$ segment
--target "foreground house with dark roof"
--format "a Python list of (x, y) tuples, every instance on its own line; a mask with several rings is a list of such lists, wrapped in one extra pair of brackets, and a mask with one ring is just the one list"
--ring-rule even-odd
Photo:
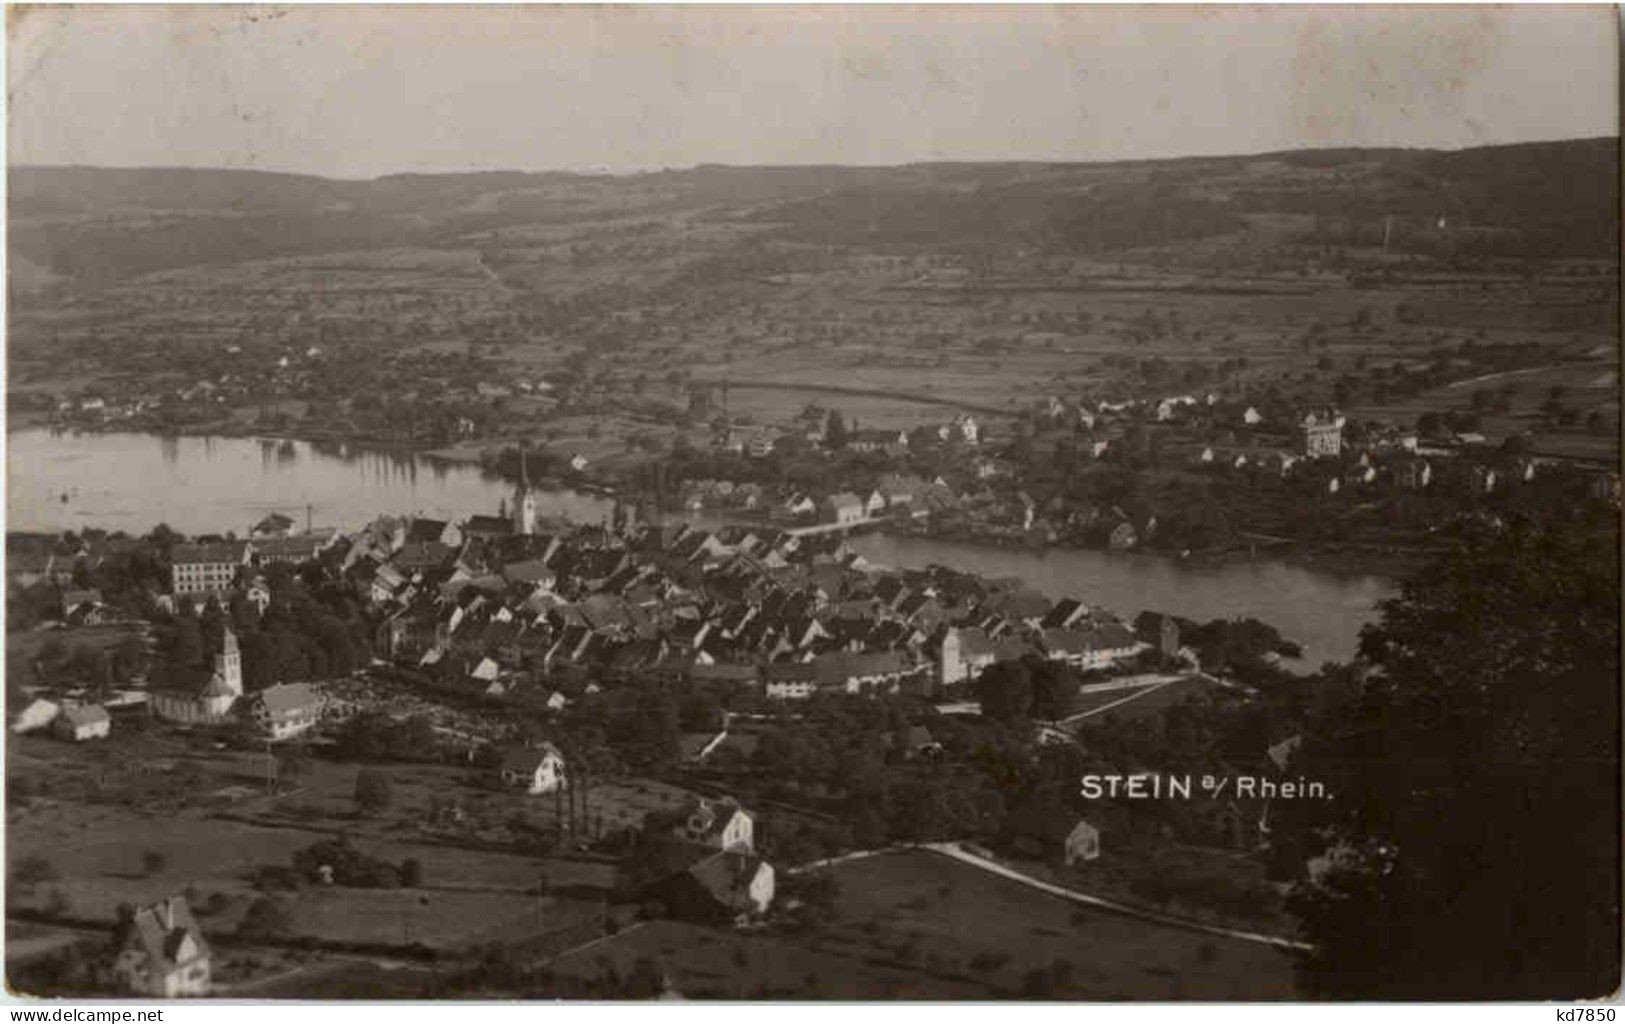
[(51, 725), (56, 734), (62, 738), (76, 742), (99, 738), (105, 738), (110, 734), (111, 720), (106, 710), (99, 705), (84, 705), (64, 708), (53, 719)]
[(122, 987), (134, 994), (162, 998), (207, 995), (210, 988), (212, 952), (183, 897), (175, 896), (137, 910), (116, 935), (112, 971)]
[(729, 924), (766, 912), (775, 895), (775, 871), (770, 863), (748, 852), (721, 851), (699, 861), (684, 870), (652, 884), (643, 891), (645, 898), (657, 900), (664, 904), (669, 915), (677, 919), (706, 924)]

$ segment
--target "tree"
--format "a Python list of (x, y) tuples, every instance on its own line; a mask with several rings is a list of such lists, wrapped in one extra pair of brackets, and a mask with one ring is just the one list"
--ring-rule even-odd
[(167, 857), (160, 851), (153, 849), (148, 849), (142, 853), (142, 863), (144, 872), (149, 876), (157, 874), (163, 870), (167, 864)]
[(974, 691), (980, 703), (983, 714), (998, 721), (1026, 717), (1031, 709), (1033, 698), (1033, 684), (1027, 667), (1019, 661), (995, 662), (983, 670), (974, 685)]
[(663, 767), (675, 761), (680, 753), (681, 732), (677, 704), (671, 694), (650, 692), (638, 695), (635, 707), (636, 719), (633, 731), (639, 753), (650, 765)]
[(834, 451), (844, 448), (847, 440), (847, 429), (839, 411), (831, 409), (826, 421), (824, 441), (826, 446)]
[(1589, 997), (1612, 991), (1619, 984), (1619, 657), (1620, 590), (1618, 522), (1600, 513), (1584, 512), (1539, 529), (1515, 521), (1502, 531), (1468, 538), (1442, 560), (1407, 582), (1361, 639), (1372, 672), (1353, 698), (1308, 733), (1293, 771), (1326, 781), (1334, 800), (1280, 802), (1279, 832), (1309, 856), (1326, 851), (1300, 879), (1291, 903), (1319, 952), (1307, 962), (1307, 982), (1322, 996), (1365, 999)]
[(190, 614), (181, 614), (175, 620), (171, 660), (178, 665), (189, 666), (200, 664), (203, 659), (204, 648), (201, 625), (198, 619)]
[(1032, 686), (1031, 713), (1035, 718), (1053, 721), (1065, 717), (1070, 711), (1072, 702), (1078, 691), (1078, 679), (1064, 662), (1052, 661), (1034, 656), (1023, 658), (1023, 663), (1027, 669)]
[(380, 813), (388, 808), (393, 799), (393, 791), (389, 776), (369, 769), (360, 772), (357, 777), (354, 799), (359, 811), (364, 814), (373, 814)]
[(423, 879), (422, 863), (416, 858), (407, 858), (401, 863), (400, 877), (402, 887), (413, 888), (419, 887), (422, 883)]

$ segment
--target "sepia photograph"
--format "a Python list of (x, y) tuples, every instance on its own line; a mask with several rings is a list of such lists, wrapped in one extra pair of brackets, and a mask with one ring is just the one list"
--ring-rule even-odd
[(1111, 1003), (1570, 1002), (1618, 999), (1621, 969), (1620, 8), (1582, 5), (380, 5), (18, 4), (6, 6), (4, 960), (8, 1002), (650, 1001)]

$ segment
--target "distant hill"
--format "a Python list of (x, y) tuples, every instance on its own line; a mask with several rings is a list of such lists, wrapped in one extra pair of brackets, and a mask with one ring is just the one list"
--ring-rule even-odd
[(783, 238), (830, 245), (1019, 246), (1058, 251), (1096, 251), (1173, 242), (1235, 231), (1249, 212), (1311, 214), (1370, 224), (1395, 215), (1435, 218), (1489, 230), (1499, 253), (1538, 256), (1608, 256), (1618, 251), (1619, 139), (1603, 138), (1460, 150), (1345, 149), (1105, 163), (929, 163), (890, 167), (735, 167), (715, 165), (629, 176), (512, 172), (394, 175), (362, 182), (256, 171), (169, 168), (15, 167), (8, 172), (12, 252), (54, 276), (94, 285), (156, 270), (215, 262), (407, 245), (449, 244), (467, 233), (525, 224), (701, 209), (774, 225)]

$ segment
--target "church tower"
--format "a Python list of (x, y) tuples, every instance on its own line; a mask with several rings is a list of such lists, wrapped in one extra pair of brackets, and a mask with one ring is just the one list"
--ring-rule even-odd
[(520, 460), (521, 479), (515, 490), (513, 509), (513, 528), (515, 535), (530, 536), (536, 532), (537, 511), (537, 496), (529, 485), (526, 453), (521, 449)]
[(241, 657), (237, 639), (234, 632), (228, 627), (224, 633), (222, 651), (215, 656), (214, 670), (216, 674), (233, 695), (239, 697), (243, 695), (243, 687)]

